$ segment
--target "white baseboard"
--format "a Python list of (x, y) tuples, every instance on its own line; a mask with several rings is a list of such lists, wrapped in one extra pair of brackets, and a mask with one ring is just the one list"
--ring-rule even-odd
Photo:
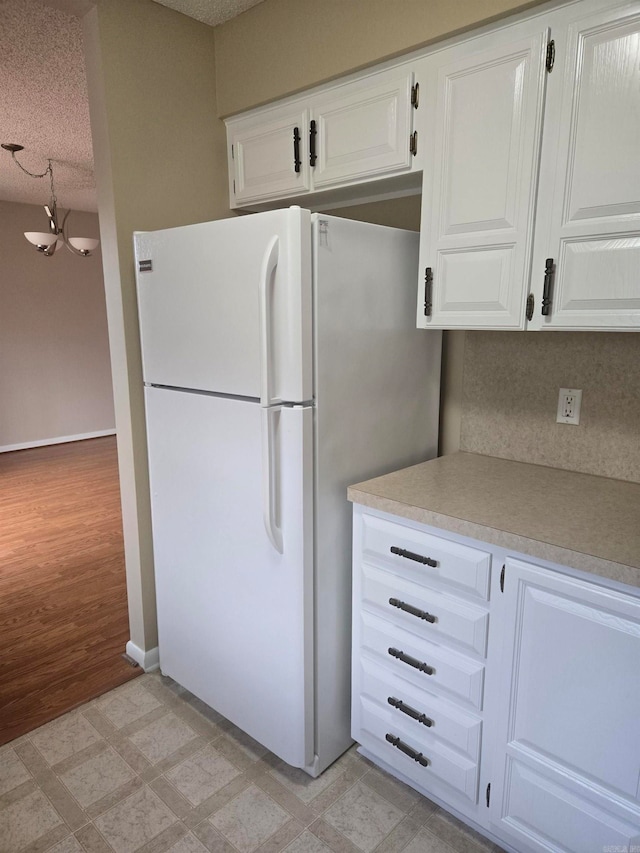
[(10, 445), (0, 446), (0, 453), (64, 443), (72, 442), (117, 434), (115, 429), (108, 429), (75, 435), (63, 436), (22, 443)]
[(134, 660), (146, 672), (154, 671), (159, 669), (159, 648), (155, 647), (145, 652), (131, 641), (126, 643), (126, 654)]

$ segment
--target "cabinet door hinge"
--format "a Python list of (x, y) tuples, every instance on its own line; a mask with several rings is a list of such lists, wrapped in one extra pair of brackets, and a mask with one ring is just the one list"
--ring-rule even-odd
[(233, 191), (235, 195), (236, 189), (236, 183), (234, 178), (233, 181)]
[(411, 104), (416, 110), (419, 105), (419, 83), (417, 82), (411, 87)]
[(551, 72), (553, 68), (555, 60), (555, 43), (553, 39), (548, 42), (546, 54), (546, 68), (547, 72)]
[(533, 293), (530, 293), (527, 298), (526, 307), (526, 319), (531, 322), (534, 312), (535, 299)]
[(504, 588), (505, 574), (506, 564), (503, 564), (503, 565), (500, 576), (500, 588), (501, 592), (504, 592)]
[(490, 799), (491, 783), (487, 783), (486, 794), (486, 803), (487, 809), (490, 805)]
[(409, 147), (410, 153), (415, 157), (417, 153), (418, 135), (418, 131), (414, 131), (410, 136), (410, 142)]

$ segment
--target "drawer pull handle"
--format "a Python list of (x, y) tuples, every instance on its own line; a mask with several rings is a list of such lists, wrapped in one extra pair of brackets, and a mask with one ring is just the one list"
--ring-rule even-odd
[(391, 647), (388, 650), (389, 655), (411, 666), (428, 675), (432, 675), (435, 671), (433, 667), (429, 666), (428, 664), (410, 656), (399, 650)]
[(390, 598), (388, 603), (392, 606), (430, 623), (436, 623), (436, 617), (426, 611), (421, 610), (398, 599), (394, 598)]
[(428, 717), (423, 713), (415, 709), (394, 697), (388, 697), (388, 703), (392, 706), (415, 720), (428, 727), (433, 726), (433, 720)]
[(393, 554), (412, 560), (431, 567), (436, 568), (438, 565), (437, 561), (432, 559), (396, 546), (391, 546), (390, 551)]
[(428, 766), (430, 762), (428, 758), (405, 743), (398, 737), (390, 733), (386, 733), (385, 738), (387, 741), (406, 755), (424, 767)]

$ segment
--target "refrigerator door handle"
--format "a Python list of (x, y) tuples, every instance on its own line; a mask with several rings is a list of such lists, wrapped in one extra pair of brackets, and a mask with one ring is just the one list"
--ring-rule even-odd
[(281, 406), (261, 409), (262, 425), (262, 483), (263, 505), (263, 519), (266, 532), (274, 548), (280, 553), (284, 553), (282, 531), (277, 522), (277, 508), (279, 496), (279, 470), (274, 420), (276, 416), (280, 416)]
[(269, 406), (273, 402), (271, 395), (272, 391), (271, 338), (272, 318), (271, 314), (272, 296), (271, 279), (279, 261), (279, 239), (277, 235), (270, 240), (264, 255), (260, 275), (259, 292), (260, 314), (260, 345), (261, 367), (261, 406)]

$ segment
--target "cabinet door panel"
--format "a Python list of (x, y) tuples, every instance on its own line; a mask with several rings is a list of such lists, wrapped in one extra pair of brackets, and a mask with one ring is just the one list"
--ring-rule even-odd
[(534, 283), (540, 294), (546, 257), (552, 257), (556, 264), (551, 311), (547, 317), (537, 316), (536, 326), (556, 328), (640, 328), (640, 169), (637, 162), (640, 143), (640, 16), (636, 3), (634, 15), (624, 8), (586, 17), (559, 34), (558, 43), (564, 68), (559, 64), (557, 76), (549, 81), (545, 137), (542, 155), (539, 222), (534, 263)]
[(409, 148), (412, 118), (411, 93), (413, 74), (402, 72), (386, 73), (333, 90), (312, 102), (311, 116), (317, 123), (317, 161), (313, 171), (313, 183), (315, 189), (385, 173), (409, 170), (412, 158)]
[(425, 316), (421, 292), (418, 307), (418, 325), (448, 328), (522, 328), (524, 323), (524, 297), (530, 269), (531, 240), (545, 79), (544, 60), (548, 35), (537, 26), (535, 33), (523, 35), (523, 29), (511, 28), (444, 51), (433, 58), (427, 82), (429, 97), (426, 109), (433, 112), (434, 140), (425, 153), (421, 243), (421, 271), (428, 267), (433, 271), (433, 305), (431, 317)]
[[(247, 120), (229, 124), (228, 134), (233, 148), (232, 160), (235, 185), (235, 201), (239, 203), (302, 194), (310, 190), (307, 140), (308, 110), (295, 107), (262, 113)], [(297, 126), (300, 136), (299, 148), (300, 158), (299, 172), (295, 170), (294, 130)]]
[[(577, 801), (590, 800), (599, 823), (612, 826), (619, 817), (640, 829), (640, 681), (628, 676), (636, 671), (640, 655), (640, 599), (509, 558), (506, 564), (502, 645), (507, 650), (500, 691), (503, 699), (498, 728), (503, 733), (497, 747), (505, 777), (496, 781), (495, 800), (492, 793), (493, 818), (505, 831), (523, 819), (516, 814), (536, 786), (554, 807), (539, 806), (551, 822), (544, 835), (561, 838), (569, 820), (576, 824), (572, 843), (558, 848), (578, 851), (597, 848), (579, 846), (590, 836), (579, 829), (580, 820), (575, 816), (586, 807)], [(548, 778), (544, 784), (532, 781), (535, 767)]]
[(572, 851), (576, 853), (601, 853), (606, 850), (613, 851), (630, 851), (640, 843), (640, 829), (631, 820), (617, 817), (605, 811), (592, 801), (561, 787), (551, 778), (534, 768), (514, 760), (509, 762), (508, 770), (509, 786), (506, 807), (509, 823), (520, 839), (537, 849), (544, 850)]

